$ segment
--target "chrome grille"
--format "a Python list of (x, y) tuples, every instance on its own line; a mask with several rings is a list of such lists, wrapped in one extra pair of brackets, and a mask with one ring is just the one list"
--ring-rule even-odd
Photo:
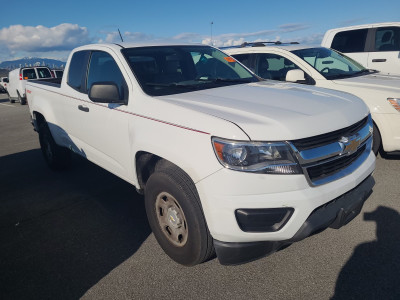
[(316, 186), (337, 180), (351, 173), (361, 165), (367, 158), (371, 151), (372, 145), (372, 133), (373, 123), (370, 115), (349, 127), (329, 133), (299, 140), (296, 140), (289, 143), (293, 150), (308, 181), (311, 186)]
[(342, 136), (347, 135), (353, 135), (365, 126), (368, 122), (368, 116), (360, 121), (348, 127), (328, 133), (308, 138), (301, 139), (292, 141), (292, 144), (300, 151), (309, 149), (323, 146), (332, 143), (337, 142)]

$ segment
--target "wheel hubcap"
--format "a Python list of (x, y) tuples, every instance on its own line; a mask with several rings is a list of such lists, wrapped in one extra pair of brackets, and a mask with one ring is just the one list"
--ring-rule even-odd
[(173, 196), (165, 192), (163, 192), (158, 195), (156, 200), (155, 207), (158, 222), (164, 234), (170, 242), (176, 246), (181, 247), (185, 245), (187, 241), (188, 233), (187, 225), (185, 217), (183, 211), (180, 206), (177, 200)]

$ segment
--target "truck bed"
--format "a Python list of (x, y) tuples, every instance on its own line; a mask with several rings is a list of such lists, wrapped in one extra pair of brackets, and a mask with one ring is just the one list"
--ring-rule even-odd
[(62, 78), (45, 78), (47, 79), (34, 80), (30, 80), (30, 82), (37, 83), (37, 84), (41, 84), (58, 88), (62, 87), (61, 86), (61, 82)]

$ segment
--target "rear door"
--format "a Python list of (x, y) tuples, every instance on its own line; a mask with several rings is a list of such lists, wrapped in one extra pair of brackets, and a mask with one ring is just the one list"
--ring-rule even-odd
[(365, 29), (361, 29), (342, 31), (337, 33), (334, 37), (332, 41), (331, 48), (343, 53), (355, 60), (361, 64), (365, 67), (369, 66), (368, 65), (368, 52), (366, 52), (367, 39), (368, 33), (368, 28), (363, 28)]
[(368, 68), (378, 70), (386, 74), (400, 74), (400, 27), (380, 27), (378, 28), (371, 29), (371, 47), (368, 59)]

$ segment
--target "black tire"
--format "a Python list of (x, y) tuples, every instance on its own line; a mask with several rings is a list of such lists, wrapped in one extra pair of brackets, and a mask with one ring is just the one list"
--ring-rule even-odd
[(8, 92), (7, 93), (9, 100), (10, 103), (14, 103), (16, 101), (12, 99), (11, 98)]
[(167, 167), (159, 168), (151, 175), (146, 184), (145, 191), (145, 204), (148, 220), (154, 234), (158, 242), (164, 251), (175, 261), (180, 264), (189, 266), (198, 264), (206, 261), (215, 255), (212, 238), (208, 230), (196, 188), (193, 182), (185, 172), (179, 168), (171, 164)]
[(49, 167), (53, 170), (61, 170), (65, 169), (69, 166), (71, 159), (71, 153), (69, 149), (59, 146), (55, 142), (48, 127), (47, 123), (43, 122), (43, 123), (39, 125), (39, 140), (43, 156), (45, 160)]
[(21, 105), (25, 105), (27, 103), (26, 100), (27, 99), (22, 98), (17, 90), (18, 97), (18, 101), (19, 101)]
[(377, 127), (374, 122), (373, 127), (373, 140), (372, 149), (375, 155), (378, 155), (379, 151), (381, 148), (381, 138), (380, 133)]

